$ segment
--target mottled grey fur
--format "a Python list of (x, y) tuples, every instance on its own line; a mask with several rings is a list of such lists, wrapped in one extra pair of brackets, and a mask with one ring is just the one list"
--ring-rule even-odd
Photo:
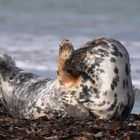
[(82, 79), (80, 83), (70, 88), (66, 88), (62, 86), (58, 79), (53, 79), (43, 78), (37, 75), (30, 73), (24, 71), (16, 67), (15, 63), (9, 55), (3, 54), (0, 57), (0, 93), (2, 102), (10, 113), (12, 115), (15, 117), (21, 117), (30, 119), (34, 119), (45, 115), (49, 118), (56, 117), (60, 117), (71, 116), (82, 119), (86, 118), (90, 118), (95, 115), (102, 119), (125, 120), (129, 115), (132, 109), (134, 102), (134, 95), (132, 89), (129, 56), (127, 51), (122, 44), (117, 41), (112, 39), (101, 38), (93, 41), (88, 42), (81, 48), (74, 51), (70, 59), (67, 60), (63, 69), (65, 71), (71, 74), (77, 74), (81, 75)]

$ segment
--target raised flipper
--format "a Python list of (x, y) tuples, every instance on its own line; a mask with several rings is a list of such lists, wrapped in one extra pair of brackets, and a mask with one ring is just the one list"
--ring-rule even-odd
[(71, 59), (74, 52), (74, 49), (70, 41), (66, 39), (62, 41), (60, 45), (58, 59), (58, 72), (57, 70), (58, 79), (61, 85), (63, 85), (65, 87), (71, 87), (75, 85), (79, 80), (80, 75), (74, 74), (71, 73), (67, 71), (65, 67), (66, 67), (65, 65), (67, 61)]
[(65, 66), (65, 62), (72, 57), (72, 55), (74, 51), (74, 49), (70, 41), (66, 39), (64, 40), (63, 40), (59, 46), (60, 46), (59, 50), (58, 63), (58, 69), (59, 73), (61, 70), (62, 72)]

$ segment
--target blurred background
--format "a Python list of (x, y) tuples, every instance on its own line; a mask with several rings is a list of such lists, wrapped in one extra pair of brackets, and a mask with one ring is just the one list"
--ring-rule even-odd
[(100, 36), (104, 36), (114, 38), (122, 42), (127, 48), (130, 54), (131, 62), (133, 83), (138, 87), (140, 86), (140, 20), (140, 0), (0, 0), (0, 48), (7, 50), (10, 55), (15, 59), (18, 66), (24, 69), (29, 71), (34, 72), (43, 76), (56, 77), (57, 61), (58, 50), (60, 41), (65, 38), (70, 39), (76, 49), (86, 42)]

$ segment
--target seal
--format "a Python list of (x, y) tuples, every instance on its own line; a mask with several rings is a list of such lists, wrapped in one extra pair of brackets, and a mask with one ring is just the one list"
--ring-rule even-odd
[(48, 118), (57, 117), (62, 117), (71, 116), (75, 118), (81, 119), (85, 119), (92, 118), (95, 116), (101, 119), (110, 120), (124, 120), (128, 118), (131, 112), (132, 108), (134, 104), (134, 96), (132, 88), (130, 65), (129, 55), (126, 49), (120, 42), (113, 39), (103, 38), (99, 38), (86, 43), (80, 48), (75, 50), (71, 42), (66, 39), (61, 42), (59, 50), (58, 61), (57, 79), (52, 79), (44, 78), (34, 74), (26, 72), (16, 66), (15, 62), (13, 61), (11, 57), (6, 54), (0, 54), (0, 93), (2, 102), (9, 112), (13, 117), (18, 117), (30, 119), (35, 119), (42, 116), (47, 116)]

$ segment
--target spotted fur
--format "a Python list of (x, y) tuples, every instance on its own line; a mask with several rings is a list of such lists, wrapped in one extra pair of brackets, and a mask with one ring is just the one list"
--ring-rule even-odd
[(57, 79), (42, 78), (37, 75), (30, 73), (24, 71), (16, 67), (15, 62), (9, 56), (4, 54), (0, 56), (0, 89), (1, 99), (3, 103), (9, 112), (15, 117), (22, 117), (30, 119), (34, 119), (45, 115), (49, 118), (56, 117), (60, 117), (71, 116), (82, 119), (87, 118), (91, 118), (94, 116), (98, 117), (102, 119), (125, 120), (129, 115), (132, 109), (134, 102), (134, 95), (132, 91), (132, 87), (131, 78), (129, 56), (127, 51), (123, 45), (119, 42), (115, 40), (111, 39), (104, 38), (100, 38), (95, 40), (87, 42), (82, 48), (75, 50), (72, 45), (67, 39), (62, 41), (60, 45), (59, 53), (58, 58), (58, 64)]
[(82, 87), (87, 87), (86, 90), (82, 90), (80, 93), (76, 92), (75, 97), (88, 111), (102, 119), (109, 119), (122, 120), (126, 119), (129, 115), (132, 109), (134, 102), (134, 95), (132, 90), (132, 86), (130, 68), (130, 64), (129, 55), (125, 47), (119, 42), (113, 39), (101, 38), (94, 40), (86, 43), (83, 47), (77, 50), (75, 50), (71, 59), (67, 61), (65, 66), (67, 70), (68, 71), (72, 73), (77, 73), (81, 74), (83, 78), (83, 82), (81, 84)]

